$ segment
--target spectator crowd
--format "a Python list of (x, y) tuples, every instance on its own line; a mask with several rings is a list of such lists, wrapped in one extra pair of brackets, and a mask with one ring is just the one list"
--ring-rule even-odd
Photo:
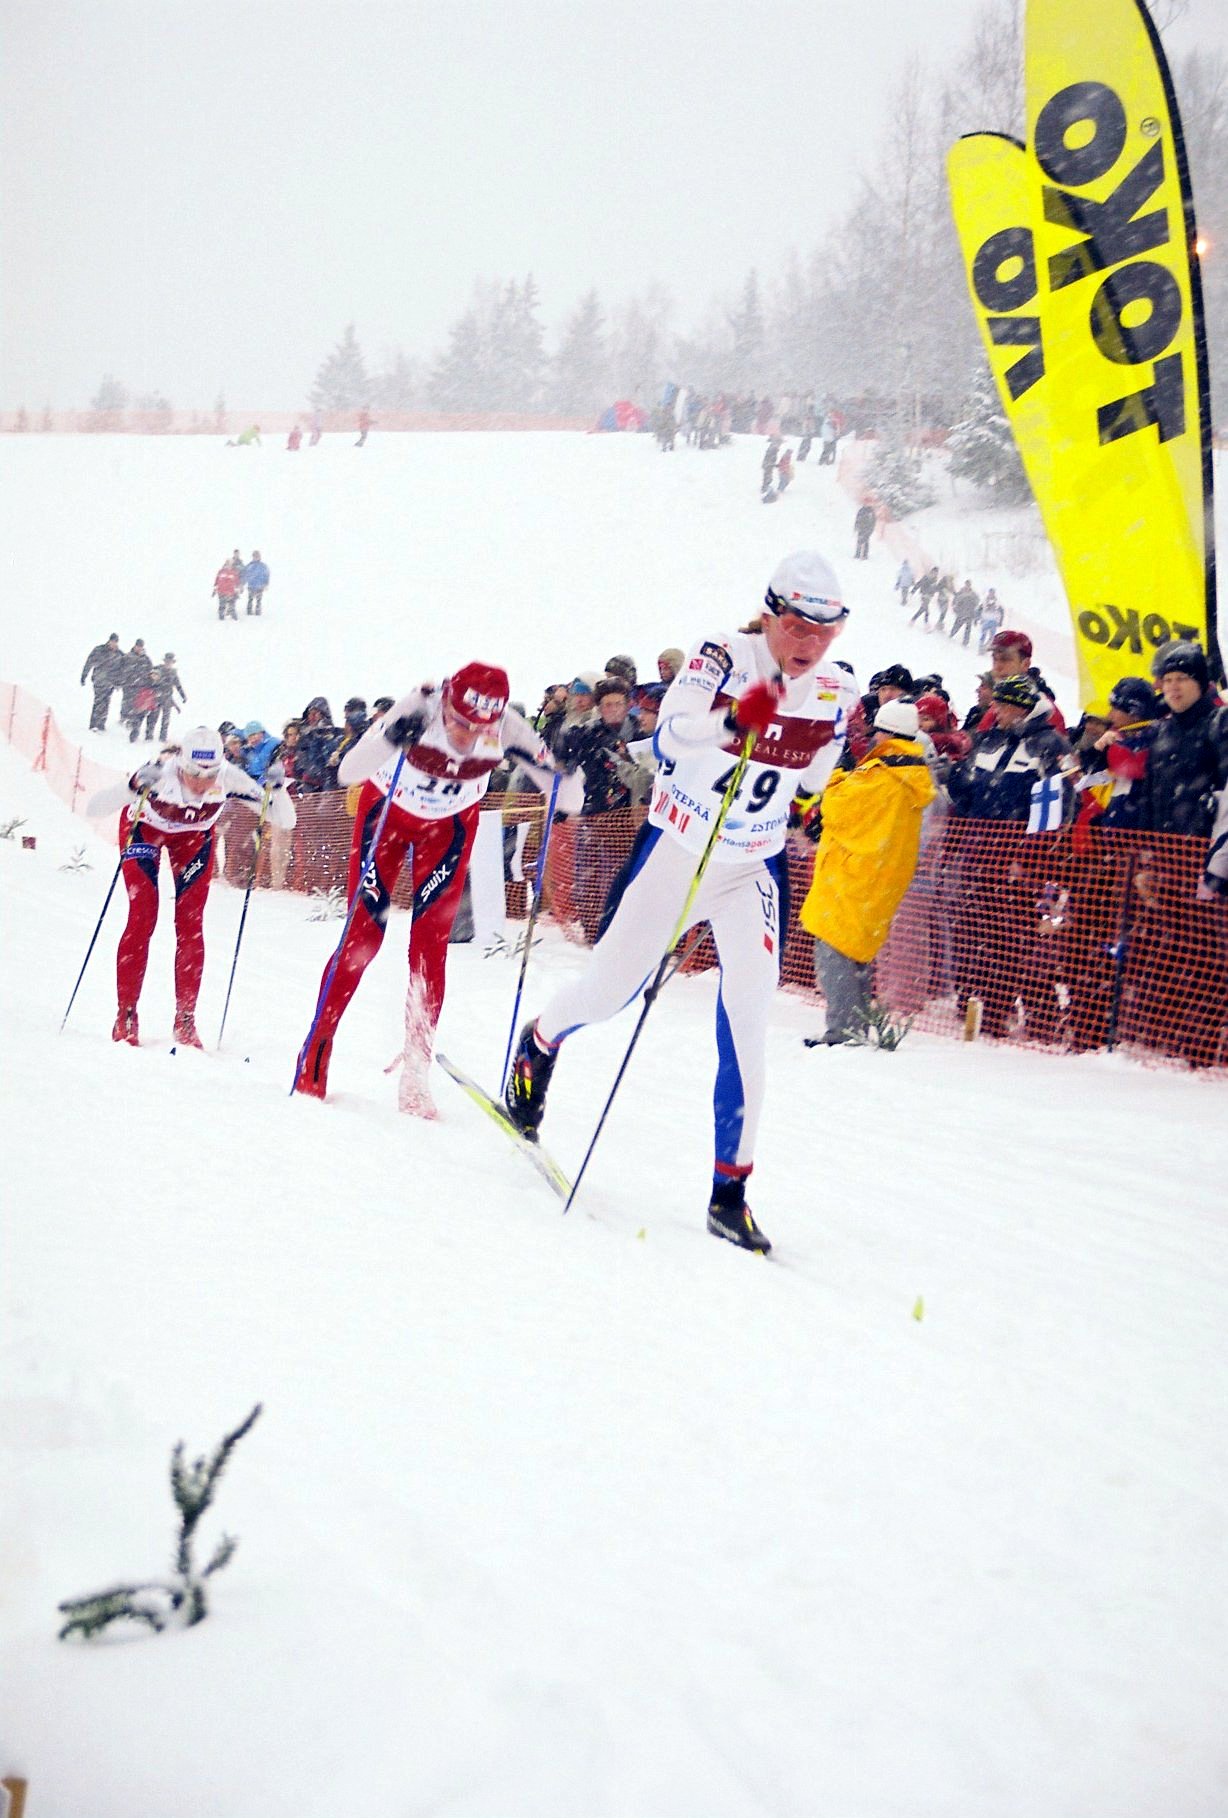
[[(967, 638), (979, 625), (989, 661), (971, 701), (954, 702), (938, 671), (917, 675), (897, 661), (874, 673), (849, 720), (842, 770), (853, 773), (891, 738), (898, 763), (917, 750), (928, 772), (919, 863), (903, 920), (922, 918), (926, 983), (920, 999), (954, 997), (960, 1015), (974, 999), (986, 1034), (1018, 1033), (1079, 1048), (1102, 1046), (1118, 1015), (1124, 944), (1104, 922), (1109, 886), (1151, 975), (1139, 987), (1138, 1027), (1163, 1023), (1158, 996), (1190, 997), (1189, 964), (1228, 995), (1228, 930), (1219, 900), (1228, 897), (1228, 717), (1200, 646), (1174, 640), (1157, 651), (1148, 674), (1122, 674), (1104, 701), (1089, 703), (1070, 728), (1023, 632), (1001, 626), (1002, 603), (931, 569), (915, 578), (905, 562), (895, 585), (903, 607), (937, 615), (932, 629)], [(685, 661), (681, 647), (662, 649), (648, 679), (626, 653), (547, 688), (530, 719), (562, 770), (583, 775), (583, 807), (570, 837), (572, 918), (590, 942), (599, 936), (607, 898), (647, 809), (656, 769), (650, 743), (666, 689)], [(319, 694), (277, 730), (256, 719), (220, 723), (227, 758), (258, 781), (277, 763), (294, 797), (336, 792), (342, 756), (393, 703), (386, 695), (347, 697), (339, 721)], [(168, 739), (171, 716), (185, 696), (171, 652), (154, 666), (139, 638), (126, 653), (115, 633), (89, 653), (81, 676), (95, 687), (90, 727), (102, 731), (114, 692), (131, 739)], [(512, 764), (492, 779), (508, 803), (534, 785)], [(271, 882), (285, 883), (291, 835), (274, 834)], [(1203, 1052), (1189, 1029), (1175, 1044), (1188, 1059)], [(1061, 856), (1027, 835), (1062, 834)], [(1123, 849), (1112, 845), (1116, 835), (1154, 836)], [(822, 801), (806, 831), (822, 838)], [(857, 804), (874, 799), (868, 787), (840, 799)]]

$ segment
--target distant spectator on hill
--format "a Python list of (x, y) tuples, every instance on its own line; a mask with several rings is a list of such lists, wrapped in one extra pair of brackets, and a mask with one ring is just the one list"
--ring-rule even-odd
[(979, 622), (979, 653), (983, 654), (990, 649), (1004, 622), (1004, 606), (998, 597), (995, 589), (989, 588), (982, 603)]
[(259, 616), (262, 611), (262, 601), (270, 580), (270, 571), (268, 565), (263, 561), (259, 550), (254, 550), (250, 561), (241, 568), (240, 582), (247, 588), (247, 614)]
[(824, 416), (819, 430), (820, 448), (820, 457), (819, 464), (823, 466), (835, 464), (839, 432), (834, 416), (829, 413)]
[(911, 592), (919, 597), (920, 603), (913, 615), (910, 624), (923, 617), (928, 629), (929, 623), (929, 607), (940, 585), (939, 567), (935, 564), (913, 584)]
[(177, 693), (181, 702), (186, 702), (187, 698), (178, 672), (174, 653), (167, 651), (159, 667), (160, 677), (156, 691), (161, 722), (158, 736), (164, 743), (168, 737), (172, 711), (179, 710), (173, 696)]
[(152, 663), (146, 651), (144, 640), (138, 637), (131, 648), (124, 656), (121, 672), (121, 721), (130, 725), (134, 713), (137, 694), (148, 685)]
[(289, 432), (286, 445), (288, 451), (299, 451), (303, 435), (302, 425), (296, 423)]
[(317, 410), (312, 413), (309, 441), (309, 447), (315, 447), (320, 441), (323, 433), (321, 413)]
[(868, 559), (870, 539), (875, 529), (877, 520), (874, 507), (865, 501), (858, 509), (854, 520), (855, 542), (855, 559)]
[(909, 595), (913, 587), (915, 578), (913, 568), (906, 556), (901, 563), (894, 584), (894, 590), (898, 593), (901, 606), (906, 606)]
[(117, 687), (121, 687), (126, 659), (120, 647), (119, 634), (111, 633), (105, 642), (93, 647), (86, 659), (81, 676), (81, 686), (92, 678), (94, 697), (89, 723), (90, 731), (105, 732), (111, 697)]
[(228, 559), (219, 569), (216, 575), (212, 590), (212, 597), (217, 599), (219, 620), (237, 619), (236, 604), (241, 585), (241, 570), (234, 567), (232, 559)]
[(246, 447), (254, 445), (261, 446), (260, 427), (257, 423), (246, 428), (238, 437), (227, 441), (226, 446), (233, 446)]
[(950, 636), (953, 641), (962, 630), (964, 647), (968, 648), (971, 633), (980, 609), (980, 601), (969, 579), (965, 579), (961, 588), (955, 593), (952, 603), (952, 622)]
[(936, 630), (941, 631), (945, 629), (946, 614), (951, 604), (955, 589), (953, 577), (944, 574), (940, 579), (934, 598), (934, 603), (937, 609)]
[(359, 435), (355, 447), (364, 447), (373, 424), (373, 418), (369, 409), (364, 407), (359, 411), (358, 422)]
[(794, 475), (792, 451), (786, 446), (781, 452), (777, 462), (777, 497), (782, 496), (790, 484)]
[(146, 681), (139, 687), (133, 700), (129, 718), (130, 742), (137, 742), (138, 737), (150, 742), (154, 739), (158, 710), (158, 691), (162, 682), (162, 672), (158, 666), (151, 664)]
[(781, 437), (773, 435), (769, 437), (761, 462), (761, 498), (767, 503), (776, 497), (774, 482), (778, 454), (781, 446)]

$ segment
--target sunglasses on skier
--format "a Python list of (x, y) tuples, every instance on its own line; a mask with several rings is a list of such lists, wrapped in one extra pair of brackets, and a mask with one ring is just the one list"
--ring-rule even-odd
[(812, 641), (833, 628), (847, 613), (844, 609), (834, 618), (827, 620), (819, 620), (787, 608), (776, 613), (777, 621), (786, 637), (797, 643)]

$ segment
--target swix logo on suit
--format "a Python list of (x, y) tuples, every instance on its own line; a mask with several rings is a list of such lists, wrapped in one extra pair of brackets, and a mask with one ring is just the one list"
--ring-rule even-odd
[[(762, 635), (738, 633), (724, 639), (700, 641), (664, 698), (654, 745), (660, 766), (649, 815), (650, 822), (696, 852), (703, 850), (741, 750), (741, 740), (723, 730), (723, 713), (754, 681), (771, 679), (776, 672)], [(805, 676), (787, 682), (777, 715), (759, 737), (713, 854), (713, 863), (744, 863), (771, 857), (783, 848), (791, 800), (796, 792), (820, 793), (839, 758), (856, 692), (851, 676), (823, 662)]]

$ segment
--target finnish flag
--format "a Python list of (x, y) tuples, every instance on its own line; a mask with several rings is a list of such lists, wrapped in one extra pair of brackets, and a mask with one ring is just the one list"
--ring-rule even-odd
[(1030, 809), (1027, 827), (1028, 834), (1057, 830), (1062, 825), (1064, 792), (1061, 778), (1055, 775), (1042, 778), (1031, 788)]

